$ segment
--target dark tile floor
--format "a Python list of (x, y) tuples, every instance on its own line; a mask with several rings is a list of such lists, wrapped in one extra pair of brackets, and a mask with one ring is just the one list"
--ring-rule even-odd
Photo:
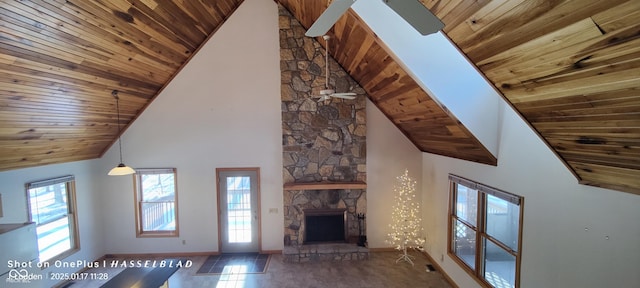
[(199, 269), (196, 274), (218, 274), (231, 272), (240, 273), (265, 273), (271, 255), (266, 254), (252, 253), (235, 253), (233, 254), (228, 254), (212, 255), (207, 258)]
[[(360, 261), (341, 261), (337, 262), (327, 261), (300, 263), (285, 263), (282, 254), (272, 254), (265, 273), (253, 273), (237, 274), (233, 273), (207, 274), (198, 274), (197, 271), (209, 257), (205, 256), (193, 256), (188, 258), (194, 262), (192, 268), (180, 268), (169, 280), (169, 288), (199, 288), (206, 287), (229, 288), (359, 288), (419, 287), (430, 288), (452, 288), (439, 271), (425, 272), (426, 264), (430, 264), (424, 256), (412, 251), (415, 257), (413, 265), (404, 262), (396, 263), (398, 252), (371, 252), (368, 260)], [(124, 268), (93, 268), (88, 272), (100, 272), (107, 273), (109, 278), (105, 280), (83, 280), (74, 282), (70, 288), (93, 288), (98, 287), (121, 272)]]

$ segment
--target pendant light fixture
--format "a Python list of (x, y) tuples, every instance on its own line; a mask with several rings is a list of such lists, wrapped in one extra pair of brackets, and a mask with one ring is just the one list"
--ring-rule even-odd
[(108, 176), (117, 176), (134, 174), (135, 170), (125, 165), (122, 160), (122, 154), (121, 135), (120, 124), (119, 101), (118, 90), (113, 90), (112, 95), (116, 100), (117, 117), (118, 127), (118, 141), (119, 147), (120, 163), (115, 167), (109, 171)]

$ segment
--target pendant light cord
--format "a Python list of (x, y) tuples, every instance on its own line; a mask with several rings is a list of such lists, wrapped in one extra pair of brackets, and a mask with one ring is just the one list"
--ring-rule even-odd
[(116, 100), (117, 117), (118, 131), (118, 139), (119, 149), (120, 163), (123, 163), (122, 158), (122, 154), (121, 135), (120, 119), (119, 104), (119, 100), (118, 91), (116, 90), (115, 89), (112, 93)]

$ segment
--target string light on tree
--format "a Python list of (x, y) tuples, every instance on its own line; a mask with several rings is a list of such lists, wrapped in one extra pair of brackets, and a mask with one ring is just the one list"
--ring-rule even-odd
[(408, 176), (408, 170), (405, 170), (404, 174), (396, 178), (397, 183), (394, 187), (395, 197), (395, 203), (392, 209), (392, 223), (389, 225), (392, 231), (388, 234), (389, 238), (387, 242), (395, 246), (396, 249), (403, 252), (395, 262), (404, 261), (408, 262), (413, 265), (412, 256), (407, 254), (407, 250), (412, 248), (422, 250), (425, 239), (421, 237), (423, 230), (421, 223), (420, 210), (420, 206), (416, 198), (415, 190), (416, 182)]

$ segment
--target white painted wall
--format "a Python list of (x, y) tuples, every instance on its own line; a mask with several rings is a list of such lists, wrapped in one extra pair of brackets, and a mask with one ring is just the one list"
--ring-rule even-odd
[[(30, 182), (68, 175), (74, 175), (76, 184), (76, 196), (78, 229), (80, 240), (80, 250), (67, 258), (60, 260), (66, 263), (74, 263), (78, 261), (93, 261), (104, 255), (103, 237), (102, 230), (98, 226), (100, 215), (93, 212), (98, 202), (95, 192), (97, 188), (94, 181), (95, 172), (93, 166), (96, 160), (74, 162), (23, 169), (13, 170), (0, 173), (0, 194), (2, 194), (2, 201), (4, 216), (0, 218), (0, 223), (22, 223), (28, 221), (28, 211), (25, 184)], [(41, 275), (46, 280), (38, 281), (34, 280), (31, 287), (51, 287), (59, 282), (46, 279), (45, 275), (51, 272), (67, 273), (74, 272), (81, 269), (67, 268), (55, 268), (52, 263), (52, 268), (36, 271), (36, 275)], [(8, 263), (0, 263), (5, 268)], [(0, 283), (4, 283), (6, 279), (0, 279)], [(0, 253), (7, 253), (7, 251), (0, 251)]]
[[(279, 250), (283, 247), (282, 186), (282, 159), (278, 11), (274, 1), (246, 0), (237, 10), (125, 133), (122, 137), (125, 163), (135, 168), (177, 167), (180, 238), (135, 238), (133, 180), (132, 176), (118, 177), (106, 177), (107, 171), (118, 162), (117, 144), (110, 149), (101, 162), (102, 211), (104, 229), (109, 232), (105, 242), (107, 253), (157, 253), (218, 251), (215, 169), (225, 167), (260, 167), (261, 185), (262, 250)], [(269, 214), (269, 208), (277, 208), (279, 212)]]
[(521, 287), (636, 287), (640, 281), (640, 274), (636, 271), (640, 264), (640, 196), (621, 192), (580, 185), (570, 172), (509, 106), (503, 105), (500, 145), (497, 167), (490, 166), (429, 154), (423, 154), (423, 183), (424, 191), (423, 206), (426, 206), (425, 228), (429, 235), (426, 249), (437, 260), (443, 254), (445, 261), (439, 263), (460, 287), (480, 287), (461, 268), (446, 255), (447, 240), (448, 174), (452, 173), (505, 191), (524, 196), (524, 212)]
[(370, 248), (384, 248), (393, 246), (385, 242), (390, 229), (392, 208), (395, 194), (393, 190), (396, 183), (396, 177), (401, 176), (407, 168), (410, 177), (417, 181), (416, 188), (416, 197), (421, 198), (421, 153), (382, 113), (376, 106), (367, 100), (367, 213), (367, 239)]
[(391, 54), (405, 71), (426, 91), (445, 107), (472, 132), (475, 137), (494, 155), (498, 154), (499, 147), (498, 142), (498, 116), (501, 98), (492, 85), (479, 74), (476, 69), (441, 32), (424, 36), (420, 34), (394, 11), (381, 1), (358, 1), (352, 5), (353, 10), (357, 13), (392, 52)]

